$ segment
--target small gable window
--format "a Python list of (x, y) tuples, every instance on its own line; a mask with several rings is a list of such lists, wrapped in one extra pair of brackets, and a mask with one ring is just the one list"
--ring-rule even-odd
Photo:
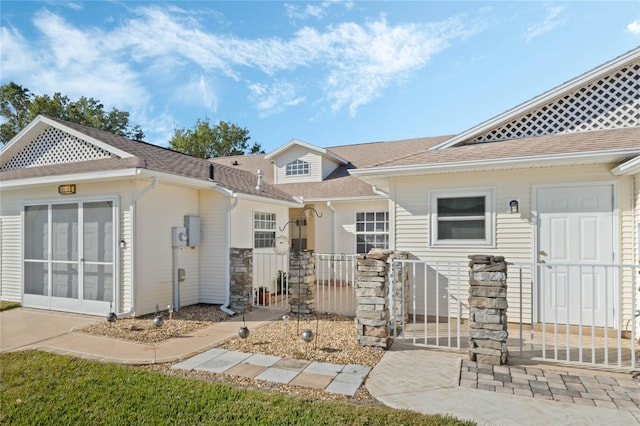
[(286, 175), (289, 176), (305, 175), (309, 175), (309, 163), (299, 159), (294, 160), (296, 161), (291, 162), (286, 165)]

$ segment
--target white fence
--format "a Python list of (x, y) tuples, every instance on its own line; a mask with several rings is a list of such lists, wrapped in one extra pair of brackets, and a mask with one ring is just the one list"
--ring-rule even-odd
[[(321, 313), (330, 313), (354, 316), (356, 308), (355, 287), (355, 254), (315, 254), (315, 260), (316, 282), (314, 290), (315, 311)], [(252, 305), (256, 307), (269, 307), (290, 310), (289, 297), (295, 296), (296, 286), (289, 284), (289, 254), (281, 255), (271, 253), (253, 252), (253, 280)]]
[(289, 298), (291, 294), (288, 277), (289, 263), (289, 254), (262, 253), (253, 251), (253, 278), (252, 305), (258, 307), (269, 307), (289, 310)]
[(355, 254), (315, 254), (316, 279), (315, 298), (315, 307), (317, 312), (323, 312), (354, 316), (356, 311), (355, 280)]
[[(624, 368), (637, 368), (636, 356), (640, 334), (638, 290), (638, 274), (640, 267), (636, 265), (594, 265), (510, 263), (508, 267), (508, 307), (509, 350), (511, 355), (549, 360)], [(443, 347), (461, 350), (466, 348), (469, 340), (469, 309), (467, 304), (469, 280), (467, 261), (451, 260), (426, 261), (422, 260), (395, 260), (392, 266), (406, 282), (403, 295), (405, 311), (391, 322), (394, 338), (418, 345)]]

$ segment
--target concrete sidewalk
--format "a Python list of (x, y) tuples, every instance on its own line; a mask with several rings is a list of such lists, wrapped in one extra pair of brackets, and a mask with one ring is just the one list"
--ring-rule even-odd
[[(406, 409), (427, 414), (447, 414), (489, 425), (583, 425), (590, 424), (627, 425), (640, 423), (640, 382), (632, 381), (628, 375), (551, 365), (517, 365), (515, 359), (509, 367), (491, 368), (466, 361), (463, 354), (414, 347), (396, 342), (369, 374), (364, 384), (373, 396), (387, 406)], [(179, 361), (178, 368), (199, 369), (319, 388), (337, 393), (352, 394), (354, 388), (344, 384), (357, 381), (358, 387), (367, 374), (363, 371), (356, 371), (355, 367), (293, 360), (215, 349), (223, 341), (236, 336), (243, 319), (239, 316), (159, 344), (140, 343), (76, 332), (82, 328), (105, 318), (20, 308), (0, 313), (0, 352), (33, 349), (116, 363), (143, 364)], [(245, 318), (248, 328), (253, 329), (282, 315), (281, 311), (262, 309), (247, 313)], [(343, 375), (343, 381), (336, 379), (341, 372), (354, 374)], [(618, 408), (597, 405), (616, 404)], [(531, 396), (520, 396), (527, 394), (527, 385)]]
[[(640, 423), (640, 409), (631, 407), (627, 408), (612, 408), (583, 405), (579, 402), (573, 403), (505, 393), (499, 391), (475, 389), (460, 386), (460, 378), (463, 362), (463, 354), (418, 348), (395, 343), (371, 372), (366, 382), (366, 388), (374, 397), (388, 406), (420, 412), (426, 414), (450, 414), (459, 418), (473, 420), (480, 424), (495, 425), (628, 425)], [(572, 368), (571, 373), (587, 379), (596, 375), (614, 377), (616, 373), (598, 372)], [(635, 397), (627, 397), (640, 403), (640, 383), (634, 383), (627, 393)], [(557, 369), (556, 367), (535, 365), (535, 369), (541, 372)], [(631, 380), (627, 374), (626, 379)]]
[[(240, 314), (229, 319), (172, 339), (158, 343), (145, 343), (75, 332), (93, 323), (105, 321), (104, 318), (31, 309), (19, 308), (0, 313), (0, 352), (33, 349), (74, 356), (82, 358), (124, 364), (150, 364), (180, 361), (201, 353), (218, 345), (230, 338), (236, 336), (243, 320)], [(282, 315), (281, 310), (259, 309), (245, 314), (246, 327), (253, 329)]]

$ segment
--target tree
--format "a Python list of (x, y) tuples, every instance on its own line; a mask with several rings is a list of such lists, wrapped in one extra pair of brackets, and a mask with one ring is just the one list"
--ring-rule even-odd
[(144, 138), (144, 133), (139, 125), (132, 126), (129, 122), (129, 113), (114, 108), (110, 111), (105, 111), (104, 106), (101, 102), (92, 98), (81, 97), (76, 101), (72, 101), (57, 91), (52, 97), (48, 95), (34, 95), (27, 89), (13, 82), (0, 86), (0, 114), (6, 121), (0, 125), (0, 142), (5, 144), (32, 121), (39, 114), (72, 122), (126, 137), (140, 140)]
[(174, 130), (174, 134), (169, 142), (170, 147), (174, 150), (189, 154), (193, 156), (206, 159), (210, 158), (237, 155), (253, 154), (264, 153), (259, 143), (255, 142), (249, 147), (249, 132), (246, 128), (242, 128), (232, 123), (220, 121), (213, 127), (208, 118), (203, 119), (198, 119), (195, 125), (192, 129), (183, 128)]

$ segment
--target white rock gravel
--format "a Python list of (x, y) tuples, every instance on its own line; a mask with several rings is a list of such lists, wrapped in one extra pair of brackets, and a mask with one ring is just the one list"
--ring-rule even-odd
[[(234, 337), (221, 344), (221, 348), (251, 353), (256, 353), (279, 356), (283, 358), (308, 360), (340, 364), (353, 364), (373, 366), (381, 359), (385, 352), (375, 348), (364, 348), (357, 345), (354, 318), (330, 314), (304, 315), (299, 318), (294, 314), (286, 314), (290, 317), (286, 322), (282, 319), (269, 322), (258, 328), (249, 330), (249, 336), (245, 339)], [(215, 305), (199, 304), (185, 307), (169, 319), (169, 313), (166, 309), (160, 312), (165, 321), (162, 327), (153, 326), (154, 314), (136, 318), (120, 319), (114, 323), (104, 322), (85, 328), (84, 332), (144, 342), (158, 342), (187, 333), (214, 323), (230, 318)], [(255, 389), (278, 392), (296, 396), (324, 400), (341, 400), (360, 404), (377, 405), (378, 403), (366, 390), (363, 385), (353, 396), (328, 393), (321, 390), (286, 384), (281, 384), (234, 376), (196, 371), (171, 370), (172, 362), (138, 367), (170, 375), (222, 382), (248, 389)], [(302, 338), (302, 333), (309, 328), (313, 334), (313, 340), (307, 343)]]

